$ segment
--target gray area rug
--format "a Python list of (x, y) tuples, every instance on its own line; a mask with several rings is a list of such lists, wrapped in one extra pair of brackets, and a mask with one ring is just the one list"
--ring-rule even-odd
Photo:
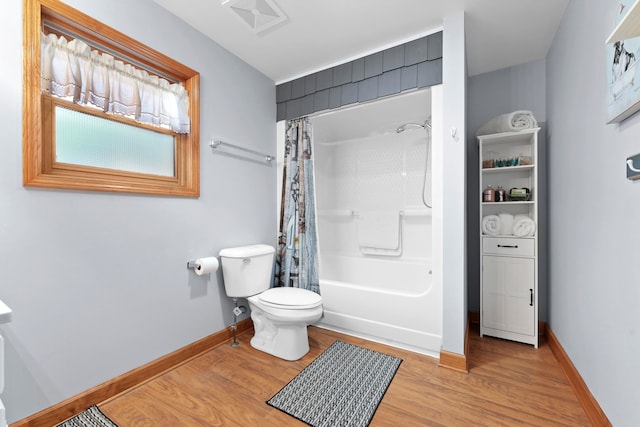
[(355, 426), (367, 427), (403, 359), (340, 341), (336, 341), (270, 399), (266, 403), (314, 427)]
[(94, 405), (57, 426), (58, 427), (119, 427), (100, 411), (97, 406)]

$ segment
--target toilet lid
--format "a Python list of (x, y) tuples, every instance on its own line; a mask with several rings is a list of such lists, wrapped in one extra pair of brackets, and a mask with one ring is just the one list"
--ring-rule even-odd
[(293, 309), (310, 308), (318, 306), (322, 303), (322, 299), (320, 295), (314, 292), (300, 288), (286, 287), (277, 287), (266, 290), (259, 295), (260, 301), (269, 305)]

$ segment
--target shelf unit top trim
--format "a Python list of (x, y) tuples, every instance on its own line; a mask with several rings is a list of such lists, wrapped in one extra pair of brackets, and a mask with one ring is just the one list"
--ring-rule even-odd
[(541, 129), (538, 127), (520, 131), (512, 132), (506, 132), (484, 135), (477, 136), (479, 143), (481, 140), (484, 144), (505, 143), (521, 140), (523, 136), (530, 136), (535, 134)]
[(491, 235), (487, 234), (483, 234), (480, 236), (484, 239), (507, 239), (528, 240), (535, 240), (535, 236), (523, 236), (521, 237), (513, 235), (504, 234)]
[(482, 172), (487, 174), (496, 173), (511, 172), (524, 171), (533, 169), (536, 165), (523, 165), (521, 166), (496, 167), (492, 168), (481, 168)]
[(482, 202), (483, 207), (484, 206), (503, 205), (522, 205), (533, 204), (536, 202), (532, 200), (528, 200), (530, 201), (514, 201), (494, 202)]

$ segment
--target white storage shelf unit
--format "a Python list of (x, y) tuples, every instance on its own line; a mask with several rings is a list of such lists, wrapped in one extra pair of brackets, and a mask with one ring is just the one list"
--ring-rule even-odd
[[(491, 235), (483, 234), (482, 220), (485, 216), (506, 213), (513, 215), (526, 214), (538, 224), (538, 144), (537, 139), (539, 128), (516, 132), (508, 132), (478, 137), (479, 148), (480, 170), (478, 197), (480, 201), (481, 259), (480, 283), (481, 287), (481, 336), (485, 335), (517, 341), (538, 346), (538, 240), (537, 231), (531, 236), (517, 237), (510, 234), (500, 235)], [(500, 202), (483, 202), (483, 191), (489, 184), (494, 190), (500, 186), (506, 190), (507, 200)], [(508, 196), (512, 188), (526, 188), (530, 190), (528, 200), (509, 200)], [(492, 167), (490, 160), (518, 159), (518, 164), (510, 166)]]

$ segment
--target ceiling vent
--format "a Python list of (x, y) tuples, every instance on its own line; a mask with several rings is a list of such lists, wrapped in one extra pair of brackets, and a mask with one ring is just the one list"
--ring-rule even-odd
[(259, 33), (287, 20), (287, 18), (284, 14), (272, 0), (222, 0), (222, 5), (226, 5), (242, 19), (255, 33)]

